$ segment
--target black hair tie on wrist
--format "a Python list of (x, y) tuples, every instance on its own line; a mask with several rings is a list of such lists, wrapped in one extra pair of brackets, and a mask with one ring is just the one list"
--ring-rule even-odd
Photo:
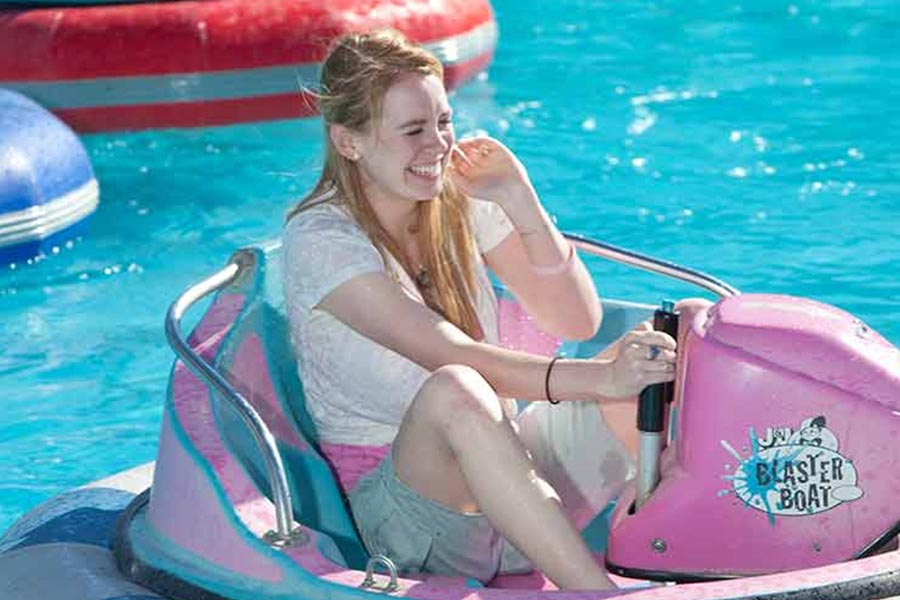
[(554, 356), (550, 361), (548, 365), (545, 377), (545, 395), (547, 400), (552, 404), (559, 404), (560, 400), (552, 398), (550, 391), (550, 379), (553, 366), (557, 360), (558, 360), (562, 357), (558, 356)]

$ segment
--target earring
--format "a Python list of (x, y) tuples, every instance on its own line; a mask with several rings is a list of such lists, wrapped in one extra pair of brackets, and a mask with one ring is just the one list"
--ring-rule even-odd
[(353, 150), (350, 155), (349, 158), (350, 160), (355, 161), (359, 160), (360, 156), (358, 152), (355, 150)]

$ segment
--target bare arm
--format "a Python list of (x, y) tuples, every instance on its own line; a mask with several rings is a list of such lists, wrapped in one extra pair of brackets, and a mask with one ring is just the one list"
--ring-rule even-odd
[(485, 256), (486, 262), (546, 332), (568, 339), (587, 339), (595, 334), (602, 316), (598, 295), (592, 280), (584, 265), (545, 212), (524, 168), (511, 151), (495, 140), (488, 138), (478, 138), (460, 143), (458, 157), (454, 162), (457, 183), (472, 196), (491, 200), (501, 207), (515, 227), (515, 231)]
[[(580, 259), (558, 230), (541, 206), (533, 190), (522, 191), (522, 198), (508, 204), (509, 208), (504, 208), (517, 230), (484, 257), (488, 265), (544, 330), (565, 339), (590, 339), (596, 332), (603, 316), (597, 291), (590, 275)], [(549, 267), (544, 273), (531, 267)]]
[[(501, 396), (535, 400), (545, 399), (544, 383), (548, 365), (548, 358), (504, 349), (487, 343), (474, 341), (459, 329), (426, 307), (407, 296), (397, 284), (381, 273), (371, 273), (358, 276), (340, 285), (329, 293), (318, 306), (361, 334), (430, 370), (449, 364), (468, 365), (480, 372)], [(622, 349), (614, 359), (600, 360), (560, 360), (554, 366), (550, 383), (552, 395), (556, 400), (573, 400), (611, 398), (633, 395), (648, 384), (671, 380), (674, 372), (674, 340), (660, 332), (633, 333), (622, 345)], [(664, 349), (656, 360), (647, 360), (650, 344)]]

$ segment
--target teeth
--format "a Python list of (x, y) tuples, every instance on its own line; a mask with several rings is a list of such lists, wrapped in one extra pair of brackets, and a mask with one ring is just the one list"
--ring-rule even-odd
[(441, 170), (441, 166), (439, 162), (435, 164), (430, 166), (412, 166), (408, 169), (415, 174), (424, 176), (435, 177), (439, 175)]

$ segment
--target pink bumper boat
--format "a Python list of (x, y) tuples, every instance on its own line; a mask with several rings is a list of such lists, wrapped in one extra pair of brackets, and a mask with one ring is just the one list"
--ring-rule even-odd
[[(172, 372), (152, 486), (127, 504), (119, 500), (117, 525), (93, 536), (102, 543), (110, 541), (121, 576), (118, 598), (347, 599), (389, 595), (423, 600), (530, 599), (588, 600), (629, 594), (637, 600), (762, 598), (773, 600), (886, 598), (900, 594), (900, 552), (890, 549), (900, 518), (894, 500), (900, 490), (900, 454), (895, 444), (900, 423), (900, 351), (859, 321), (836, 308), (794, 297), (744, 294), (706, 275), (579, 237), (570, 238), (583, 253), (599, 255), (697, 284), (722, 298), (706, 313), (697, 316), (682, 347), (672, 405), (665, 405), (660, 428), (643, 433), (639, 477), (608, 510), (582, 532), (588, 544), (602, 554), (623, 588), (610, 592), (559, 591), (541, 574), (499, 577), (486, 586), (463, 578), (397, 575), (388, 556), (368, 556), (358, 538), (330, 469), (317, 450), (315, 432), (306, 412), (289, 345), (280, 293), (280, 246), (276, 244), (239, 251), (223, 270), (191, 288), (171, 307), (166, 332), (180, 358)], [(40, 558), (37, 532), (79, 502), (52, 501), (14, 527), (0, 543), (0, 581), (7, 580), (21, 599), (46, 584), (48, 572), (68, 569), (69, 594), (56, 597), (98, 598), (98, 573), (73, 572), (84, 567), (73, 549), (64, 561)], [(607, 301), (601, 331), (590, 342), (570, 343), (541, 333), (510, 296), (501, 296), (501, 340), (511, 347), (549, 354), (590, 356), (654, 312), (652, 306)], [(210, 294), (216, 295), (187, 342), (180, 336), (179, 323), (187, 308)], [(30, 570), (20, 553), (34, 551)]]

